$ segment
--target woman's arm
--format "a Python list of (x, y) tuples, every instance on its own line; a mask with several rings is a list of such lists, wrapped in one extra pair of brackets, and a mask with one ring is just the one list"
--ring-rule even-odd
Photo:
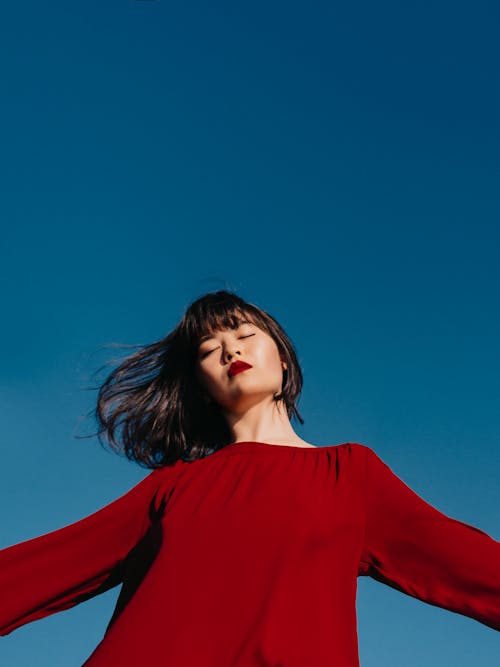
[(156, 493), (165, 477), (166, 469), (156, 469), (125, 494), (96, 512), (76, 522), (54, 531), (0, 550), (0, 635), (7, 635), (19, 626), (73, 606), (121, 583), (121, 575), (118, 566), (133, 547), (147, 531), (149, 524), (149, 513), (155, 502)]
[(402, 481), (368, 446), (366, 450), (366, 529), (360, 572), (423, 601), (472, 618), (500, 632), (500, 543), (480, 529), (447, 516), (426, 502)]

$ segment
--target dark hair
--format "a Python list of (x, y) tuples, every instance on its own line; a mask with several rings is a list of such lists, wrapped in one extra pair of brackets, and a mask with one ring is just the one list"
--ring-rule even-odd
[(282, 401), (289, 418), (297, 417), (301, 424), (305, 423), (295, 405), (302, 388), (303, 377), (293, 345), (284, 330), (273, 317), (255, 305), (245, 301), (233, 292), (221, 290), (203, 295), (190, 304), (178, 325), (162, 339), (151, 344), (138, 346), (139, 350), (126, 358), (107, 378), (99, 389), (94, 415), (99, 427), (97, 435), (101, 444), (109, 443), (111, 449), (144, 467), (157, 468), (173, 463), (178, 459), (195, 460), (230, 443), (231, 434), (219, 406), (214, 403), (207, 403), (195, 374), (195, 364), (200, 337), (224, 329), (234, 329), (243, 321), (250, 321), (271, 336), (277, 345), (281, 357), (286, 363), (281, 394), (273, 396), (276, 402)]

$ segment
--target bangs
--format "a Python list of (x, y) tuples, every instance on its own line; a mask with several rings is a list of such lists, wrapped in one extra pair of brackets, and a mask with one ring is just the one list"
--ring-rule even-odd
[(257, 310), (253, 310), (250, 304), (238, 303), (237, 300), (228, 299), (214, 300), (199, 302), (187, 315), (185, 323), (185, 333), (192, 349), (197, 348), (204, 339), (211, 337), (217, 332), (226, 329), (235, 329), (242, 324), (247, 323), (253, 324), (266, 331), (268, 328)]
[(256, 317), (250, 313), (236, 308), (222, 312), (211, 312), (205, 321), (198, 322), (196, 340), (198, 344), (205, 339), (213, 336), (216, 332), (227, 329), (235, 329), (245, 323), (253, 324), (257, 326), (261, 326)]

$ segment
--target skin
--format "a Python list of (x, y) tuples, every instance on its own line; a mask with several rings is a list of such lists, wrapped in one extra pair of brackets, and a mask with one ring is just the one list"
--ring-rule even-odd
[[(252, 441), (280, 445), (293, 445), (299, 447), (315, 447), (299, 437), (293, 429), (282, 401), (274, 401), (273, 396), (282, 390), (283, 372), (287, 365), (280, 356), (278, 348), (273, 338), (263, 330), (251, 323), (242, 323), (236, 330), (229, 329), (216, 332), (213, 337), (202, 342), (198, 350), (196, 362), (196, 376), (207, 401), (213, 401), (218, 404), (227, 422), (233, 437), (232, 442)], [(228, 373), (229, 367), (236, 359), (249, 363), (253, 367), (230, 377)]]

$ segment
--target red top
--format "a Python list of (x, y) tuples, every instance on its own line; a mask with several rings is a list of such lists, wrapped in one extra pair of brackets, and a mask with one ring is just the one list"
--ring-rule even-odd
[(182, 461), (152, 472), (127, 493), (91, 515), (58, 530), (0, 550), (0, 634), (6, 635), (21, 625), (68, 608), (123, 582), (113, 616), (99, 645), (83, 665), (87, 667), (162, 667), (211, 667), (316, 666), (355, 667), (359, 666), (355, 606), (357, 576), (365, 574), (423, 601), (469, 617), (500, 631), (500, 543), (479, 529), (442, 514), (410, 489), (369, 447), (356, 443), (310, 448), (239, 441), (193, 462)]

